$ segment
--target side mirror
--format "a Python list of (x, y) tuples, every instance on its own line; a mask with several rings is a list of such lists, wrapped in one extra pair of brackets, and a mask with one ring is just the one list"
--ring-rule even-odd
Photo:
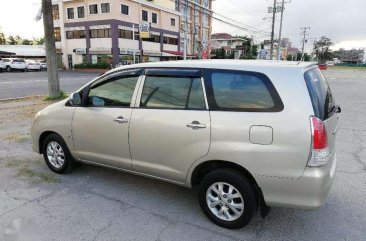
[(101, 107), (105, 106), (105, 101), (101, 98), (94, 96), (93, 96), (91, 100), (92, 105), (95, 107)]
[(70, 97), (69, 101), (72, 106), (80, 106), (82, 104), (81, 97), (80, 93), (75, 93)]

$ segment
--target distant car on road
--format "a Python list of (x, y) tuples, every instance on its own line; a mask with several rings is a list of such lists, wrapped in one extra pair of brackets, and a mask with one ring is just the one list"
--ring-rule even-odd
[(0, 72), (2, 72), (5, 68), (4, 62), (3, 61), (1, 57), (0, 60)]
[(29, 70), (41, 71), (41, 64), (34, 60), (26, 60), (26, 69)]
[(5, 66), (5, 70), (8, 72), (12, 71), (13, 70), (18, 70), (25, 71), (26, 69), (26, 63), (24, 59), (18, 58), (4, 58), (3, 61)]
[(39, 60), (37, 61), (41, 66), (41, 70), (46, 70), (47, 68), (47, 64), (46, 60)]

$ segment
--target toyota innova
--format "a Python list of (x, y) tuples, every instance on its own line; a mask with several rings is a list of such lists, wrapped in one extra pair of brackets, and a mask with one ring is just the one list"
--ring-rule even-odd
[(324, 202), (330, 189), (336, 168), (335, 140), (340, 109), (336, 104), (330, 87), (315, 63), (295, 62), (258, 61), (208, 60), (146, 63), (121, 67), (110, 71), (92, 81), (77, 91), (69, 98), (49, 106), (36, 114), (31, 131), (34, 151), (41, 153), (50, 169), (57, 173), (63, 173), (71, 169), (75, 162), (80, 162), (115, 168), (132, 173), (162, 180), (188, 187), (198, 186), (198, 200), (203, 211), (210, 220), (220, 226), (233, 229), (246, 226), (259, 209), (264, 217), (271, 206), (310, 210), (320, 207)]

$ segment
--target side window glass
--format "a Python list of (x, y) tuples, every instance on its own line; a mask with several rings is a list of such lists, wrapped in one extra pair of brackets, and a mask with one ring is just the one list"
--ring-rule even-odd
[(205, 102), (200, 78), (172, 77), (163, 77), (147, 76), (143, 88), (140, 106), (150, 108), (175, 109), (205, 109)]
[(283, 109), (283, 105), (273, 85), (267, 77), (256, 74), (234, 71), (213, 71), (209, 79), (210, 79), (212, 101), (215, 109), (231, 111), (248, 111), (252, 112), (273, 111), (279, 111)]
[(117, 77), (102, 83), (92, 86), (90, 90), (88, 98), (89, 106), (100, 107), (130, 107), (132, 96), (137, 82), (139, 77), (135, 76), (136, 77)]

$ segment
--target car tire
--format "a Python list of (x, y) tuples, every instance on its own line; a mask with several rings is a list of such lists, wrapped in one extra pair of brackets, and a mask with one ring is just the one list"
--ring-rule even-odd
[(198, 195), (200, 206), (205, 215), (214, 223), (224, 228), (231, 229), (236, 229), (241, 228), (247, 225), (255, 214), (258, 208), (257, 196), (256, 193), (255, 188), (247, 179), (243, 174), (233, 169), (221, 169), (208, 173), (203, 179), (200, 184)]
[(10, 66), (6, 66), (6, 70), (7, 72), (11, 72), (11, 70), (12, 70)]
[(50, 169), (56, 173), (60, 174), (65, 173), (71, 171), (75, 161), (72, 156), (65, 142), (62, 137), (57, 134), (49, 134), (45, 139), (43, 143), (43, 155), (46, 163)]

